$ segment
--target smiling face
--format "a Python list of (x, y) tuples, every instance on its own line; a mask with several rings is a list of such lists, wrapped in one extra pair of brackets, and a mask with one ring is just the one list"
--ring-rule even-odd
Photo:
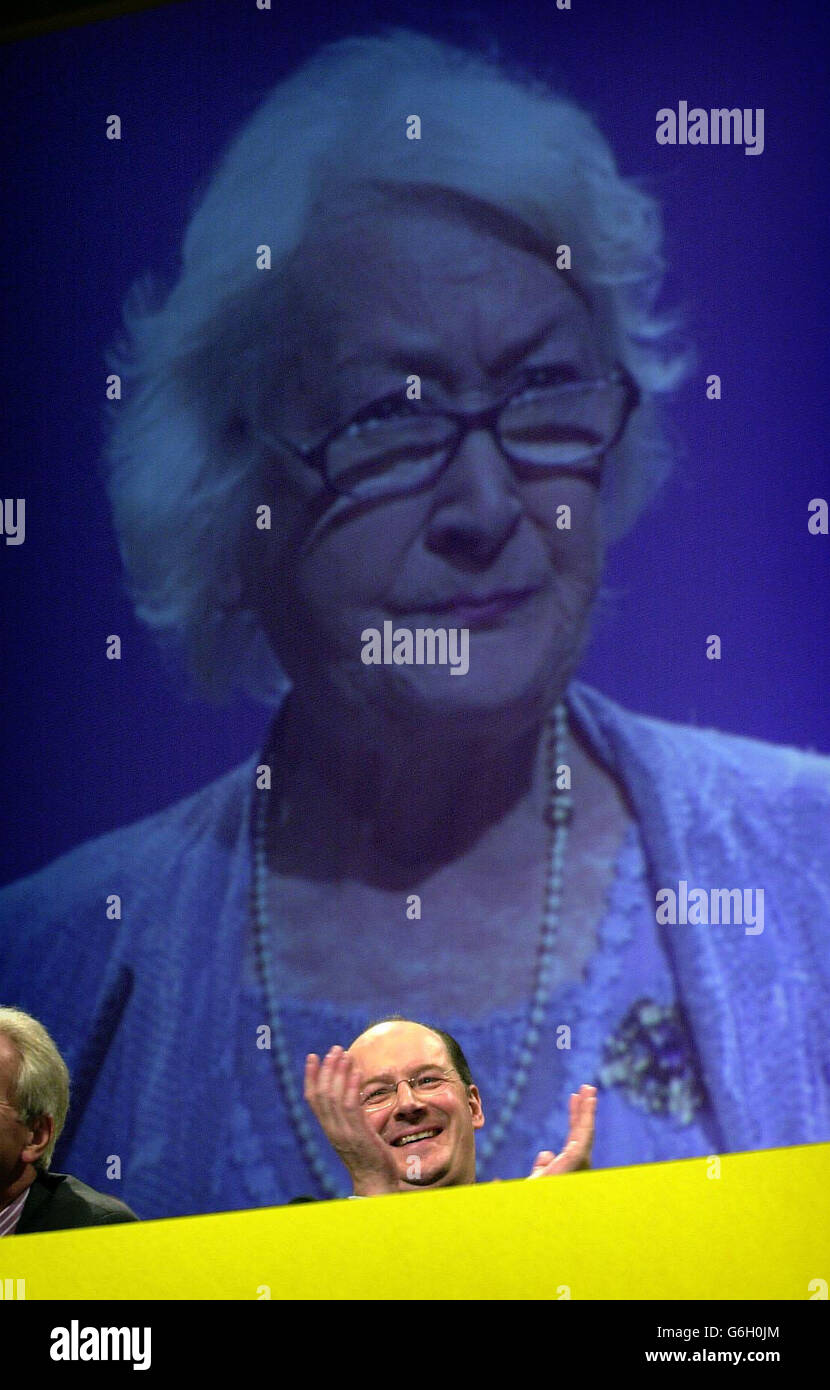
[[(443, 1040), (422, 1025), (405, 1020), (376, 1025), (356, 1039), (348, 1051), (360, 1065), (361, 1095), (371, 1094), (379, 1087), (389, 1088), (399, 1081), (396, 1099), (387, 1108), (365, 1111), (369, 1124), (396, 1155), (401, 1191), (457, 1185), (475, 1182), (475, 1131), (485, 1124), (479, 1092), (474, 1085), (466, 1088), (454, 1070)], [(415, 1096), (408, 1081), (423, 1075), (444, 1081), (426, 1096)]]
[[(597, 486), (584, 478), (557, 476), (520, 480), (492, 437), (482, 429), (473, 431), (433, 486), (415, 494), (360, 505), (324, 494), (319, 473), (294, 460), (279, 460), (280, 500), (277, 522), (276, 602), (266, 597), (264, 619), (281, 661), (297, 688), (387, 706), (412, 724), (436, 714), (445, 720), (516, 712), (525, 725), (545, 715), (566, 684), (581, 652), (602, 562)], [(422, 401), (450, 409), (479, 410), (522, 388), (532, 367), (562, 368), (564, 375), (593, 378), (606, 372), (588, 307), (550, 263), (456, 217), (383, 204), (336, 217), (306, 242), (290, 270), (282, 320), (291, 347), (273, 369), (265, 421), (270, 432), (311, 447), (366, 405), (398, 391), (404, 401), (407, 376), (420, 376)], [(470, 628), (469, 673), (453, 678), (449, 666), (364, 666), (360, 659), (362, 631), (389, 620), (397, 627)], [(561, 504), (571, 507), (570, 529), (556, 525)]]

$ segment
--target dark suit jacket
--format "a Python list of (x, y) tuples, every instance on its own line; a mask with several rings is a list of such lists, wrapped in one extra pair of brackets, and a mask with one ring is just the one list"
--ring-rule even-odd
[(131, 1222), (139, 1219), (129, 1207), (117, 1198), (99, 1192), (70, 1175), (41, 1170), (37, 1175), (28, 1192), (15, 1233), (21, 1234)]

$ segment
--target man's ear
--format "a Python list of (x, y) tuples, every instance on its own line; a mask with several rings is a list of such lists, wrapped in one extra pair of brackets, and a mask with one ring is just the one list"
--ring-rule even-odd
[(468, 1087), (468, 1100), (470, 1105), (473, 1127), (477, 1129), (482, 1127), (485, 1123), (485, 1119), (480, 1095), (477, 1087), (473, 1084)]
[(52, 1115), (42, 1115), (37, 1117), (27, 1126), (31, 1134), (31, 1141), (22, 1149), (20, 1157), (21, 1161), (26, 1164), (34, 1164), (42, 1155), (51, 1141), (54, 1131), (54, 1121)]

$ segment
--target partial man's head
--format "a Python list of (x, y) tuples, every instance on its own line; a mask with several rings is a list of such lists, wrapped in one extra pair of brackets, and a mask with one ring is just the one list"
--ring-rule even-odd
[(69, 1073), (49, 1033), (38, 1021), (20, 1009), (0, 1006), (0, 1205), (7, 1204), (29, 1185), (39, 1171), (48, 1169), (52, 1154), (64, 1124), (69, 1102)]
[(347, 1050), (359, 1066), (361, 1106), (370, 1125), (396, 1155), (401, 1191), (475, 1183), (475, 1131), (485, 1124), (481, 1099), (460, 1045), (449, 1035), (408, 1019), (394, 1018), (375, 1023), (358, 1036)]

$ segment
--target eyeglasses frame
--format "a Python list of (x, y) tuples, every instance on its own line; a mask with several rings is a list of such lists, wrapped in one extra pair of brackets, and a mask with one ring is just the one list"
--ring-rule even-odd
[[(620, 423), (611, 439), (589, 453), (578, 464), (535, 465), (514, 457), (504, 445), (498, 427), (500, 417), (515, 398), (528, 388), (519, 388), (492, 405), (477, 411), (463, 411), (435, 408), (429, 405), (412, 413), (449, 420), (456, 429), (456, 438), (450, 445), (446, 458), (431, 477), (415, 486), (388, 493), (379, 494), (377, 500), (412, 494), (434, 485), (451, 464), (469, 433), (477, 429), (487, 429), (502, 453), (514, 467), (525, 468), (535, 473), (558, 472), (577, 475), (593, 458), (606, 453), (618, 443), (641, 400), (640, 388), (628, 370), (618, 362), (607, 376), (561, 383), (564, 387), (586, 385), (610, 385), (621, 383), (626, 389), (626, 399)], [(329, 476), (327, 461), (329, 447), (369, 406), (362, 408), (349, 420), (333, 429), (318, 444), (309, 446), (298, 445), (283, 437), (258, 430), (257, 435), (267, 444), (285, 448), (307, 466), (319, 473), (327, 490), (336, 496), (369, 499), (369, 494), (358, 494), (337, 486)]]
[[(398, 1089), (401, 1084), (407, 1084), (414, 1093), (414, 1087), (420, 1078), (416, 1077), (402, 1078), (395, 1083), (394, 1095), (390, 1095), (389, 1100), (373, 1107), (367, 1107), (360, 1096), (361, 1108), (375, 1110), (385, 1109), (395, 1105), (397, 1101)], [(449, 1082), (454, 1077), (461, 1079), (454, 1067), (450, 1069), (450, 1075), (445, 1074), (447, 1069), (435, 1066), (434, 1070), (443, 1072), (445, 1081)]]

